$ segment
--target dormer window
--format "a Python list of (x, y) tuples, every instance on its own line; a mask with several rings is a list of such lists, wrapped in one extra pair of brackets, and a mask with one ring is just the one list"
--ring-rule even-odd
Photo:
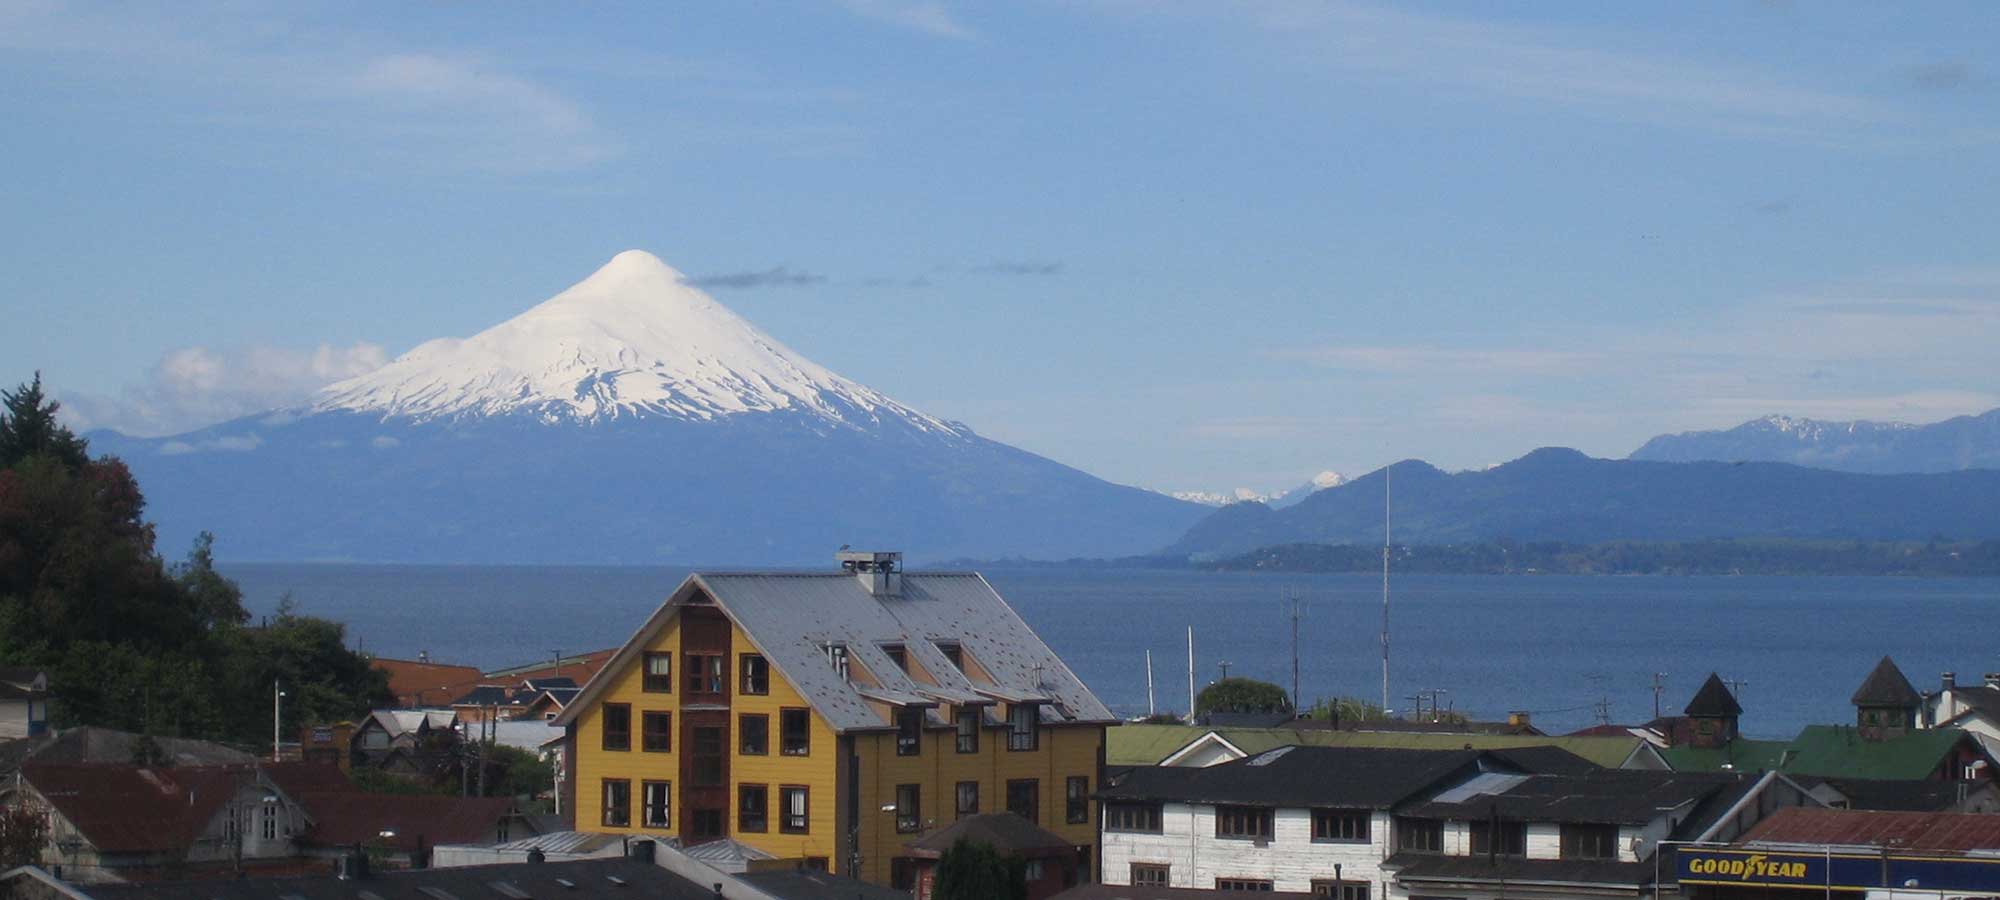
[(954, 667), (964, 672), (963, 652), (960, 644), (956, 642), (936, 642), (935, 645), (942, 655), (946, 657)]
[(903, 644), (884, 644), (879, 647), (882, 651), (897, 667), (905, 672), (909, 672), (909, 663), (906, 649)]
[(833, 670), (844, 680), (849, 678), (849, 662), (848, 649), (844, 643), (827, 643), (824, 648)]

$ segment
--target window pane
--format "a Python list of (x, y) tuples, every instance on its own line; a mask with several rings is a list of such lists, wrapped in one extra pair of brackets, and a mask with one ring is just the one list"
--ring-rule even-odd
[(643, 824), (647, 827), (656, 827), (661, 828), (670, 827), (670, 803), (671, 789), (668, 782), (645, 782), (643, 786), (644, 815)]
[(768, 741), (769, 719), (768, 715), (752, 714), (745, 714), (739, 717), (739, 752), (745, 755), (766, 755), (768, 751)]
[(603, 749), (609, 751), (626, 751), (630, 749), (630, 707), (625, 704), (605, 704), (602, 713), (603, 720), (602, 735)]
[(746, 832), (761, 833), (767, 831), (767, 788), (762, 785), (741, 785), (739, 791), (738, 828)]
[(781, 711), (781, 752), (786, 755), (809, 755), (810, 745), (810, 720), (809, 711), (802, 709), (786, 709)]
[(977, 753), (979, 748), (979, 729), (982, 723), (982, 713), (978, 707), (960, 708), (955, 714), (956, 730), (956, 753)]

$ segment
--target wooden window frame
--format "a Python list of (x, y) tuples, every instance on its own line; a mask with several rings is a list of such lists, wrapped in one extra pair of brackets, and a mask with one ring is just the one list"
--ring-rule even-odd
[(1249, 892), (1274, 892), (1274, 884), (1271, 879), (1249, 878), (1235, 878), (1218, 876), (1215, 880), (1215, 890), (1220, 891)]
[(1500, 846), (1496, 849), (1490, 846), (1495, 837), (1494, 823), (1489, 820), (1473, 820), (1468, 822), (1467, 843), (1470, 855), (1479, 856), (1489, 855), (1512, 858), (1525, 858), (1527, 849), (1527, 828), (1525, 823), (1504, 821), (1499, 823)]
[[(1009, 706), (1007, 722), (1007, 749), (1011, 752), (1033, 752), (1039, 750), (1039, 737), (1040, 725), (1039, 704), (1029, 703), (1022, 703)], [(1021, 723), (1015, 721), (1025, 709), (1029, 727), (1023, 732), (1020, 728)]]
[(1109, 833), (1163, 834), (1163, 805), (1159, 803), (1133, 802), (1106, 802), (1101, 812), (1102, 830)]
[[(1368, 844), (1372, 842), (1372, 811), (1364, 809), (1338, 808), (1313, 808), (1310, 812), (1312, 842), (1330, 844)], [(1358, 836), (1346, 833), (1354, 830), (1336, 826), (1339, 822), (1359, 821)]]
[(898, 707), (895, 716), (896, 731), (895, 742), (895, 754), (900, 757), (913, 757), (921, 755), (926, 714), (921, 707)]
[[(1006, 790), (1004, 799), (1007, 811), (1015, 813), (1039, 825), (1039, 805), (1040, 797), (1039, 779), (1033, 778), (1011, 779), (1006, 781)], [(1014, 801), (1018, 787), (1025, 787), (1029, 789), (1027, 795), (1030, 799), (1031, 808), (1025, 812), (1014, 808)]]
[(1324, 897), (1330, 900), (1371, 900), (1370, 882), (1347, 879), (1311, 879), (1310, 890), (1315, 897)]
[[(769, 756), (770, 733), (769, 722), (770, 718), (769, 714), (760, 714), (745, 713), (738, 716), (738, 754), (746, 756)], [(753, 719), (761, 725), (761, 744), (753, 750), (748, 742), (753, 730), (747, 726)]]
[[(671, 694), (673, 686), (673, 653), (668, 651), (647, 651), (642, 654), (642, 692)], [(652, 670), (654, 661), (664, 661), (667, 671), (663, 674), (655, 674)]]
[(722, 698), (728, 697), (728, 679), (727, 654), (718, 650), (683, 651), (684, 677), (689, 680), (684, 689), (692, 703), (695, 696)]
[[(671, 712), (665, 711), (648, 710), (641, 713), (641, 747), (643, 752), (672, 753), (673, 717)], [(651, 726), (655, 721), (664, 723), (663, 730), (656, 732)], [(656, 737), (662, 738), (657, 746), (655, 742)]]
[[(737, 830), (747, 833), (767, 833), (769, 829), (769, 811), (770, 799), (768, 786), (764, 784), (743, 783), (738, 786)], [(753, 794), (759, 799), (755, 807), (757, 815), (755, 819), (751, 817), (752, 805), (747, 802)]]
[[(629, 752), (631, 748), (632, 728), (630, 704), (620, 703), (606, 703), (601, 708), (600, 715), (601, 749), (610, 752)], [(614, 711), (622, 724), (622, 728), (613, 729)]]
[[(895, 785), (895, 829), (897, 834), (914, 834), (922, 830), (922, 787), (920, 783), (904, 783)], [(905, 799), (909, 800), (909, 809), (905, 808)]]
[[(803, 785), (781, 785), (779, 789), (780, 805), (780, 833), (789, 834), (810, 834), (810, 792), (808, 787)], [(800, 805), (802, 809), (800, 816), (804, 824), (795, 827), (792, 823), (792, 805), (788, 799), (795, 793), (804, 800)]]
[[(958, 709), (954, 715), (955, 737), (955, 751), (960, 754), (974, 754), (979, 752), (980, 731), (984, 723), (983, 708), (978, 706), (966, 706)], [(968, 718), (971, 724), (968, 729)]]
[[(657, 829), (671, 829), (673, 825), (672, 794), (672, 784), (670, 780), (643, 780), (641, 784), (641, 827)], [(649, 795), (655, 787), (663, 789), (665, 802), (660, 810), (662, 814), (660, 821), (656, 823), (651, 820), (652, 806)]]
[(1215, 838), (1226, 840), (1269, 841), (1272, 837), (1274, 822), (1273, 810), (1263, 807), (1237, 806), (1217, 806), (1215, 813)]
[(760, 654), (752, 653), (739, 654), (739, 694), (749, 696), (768, 696), (770, 692), (770, 665), (768, 660)]
[(1086, 824), (1089, 820), (1089, 776), (1070, 776), (1065, 779), (1065, 824)]
[[(1614, 825), (1575, 823), (1564, 823), (1559, 826), (1559, 858), (1566, 860), (1619, 860), (1621, 853), (1618, 827)], [(1601, 854), (1584, 852), (1591, 845), (1601, 845), (1606, 852)]]
[[(979, 814), (980, 808), (980, 784), (977, 780), (957, 781), (954, 791), (954, 806), (956, 818), (961, 818)], [(967, 805), (968, 787), (971, 803)]]
[[(1410, 852), (1434, 854), (1443, 854), (1443, 824), (1441, 820), (1413, 818), (1399, 818), (1392, 825), (1394, 843), (1393, 852)], [(1428, 838), (1435, 838), (1435, 846), (1411, 846), (1406, 838), (1419, 830)], [(1426, 844), (1432, 843), (1427, 839)]]
[[(811, 750), (811, 709), (795, 707), (785, 707), (780, 709), (780, 755), (801, 757), (810, 756)], [(787, 726), (795, 715), (802, 724), (798, 734), (802, 741), (797, 750), (793, 749), (791, 729)]]
[[(604, 827), (631, 828), (631, 779), (618, 779), (606, 778), (600, 780), (600, 822)], [(623, 804), (618, 804), (613, 802), (613, 786), (623, 788)], [(614, 820), (614, 812), (622, 812), (622, 819)]]
[[(1166, 887), (1170, 885), (1172, 868), (1170, 863), (1131, 862), (1127, 881), (1133, 886)], [(1158, 880), (1153, 880), (1156, 873)]]

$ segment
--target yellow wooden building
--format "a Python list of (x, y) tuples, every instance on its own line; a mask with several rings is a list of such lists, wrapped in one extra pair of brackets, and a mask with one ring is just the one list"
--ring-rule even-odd
[(822, 573), (698, 573), (685, 580), (554, 721), (567, 729), (565, 803), (579, 830), (678, 838), (686, 846), (728, 837), (763, 854), (893, 885), (911, 878), (903, 845), (964, 815), (1013, 811), (1074, 842), (1083, 856), (1077, 880), (1090, 880), (1097, 832), (1094, 803), (1107, 727), (1117, 720), (977, 573), (903, 573), (898, 553), (841, 553), (841, 570)]

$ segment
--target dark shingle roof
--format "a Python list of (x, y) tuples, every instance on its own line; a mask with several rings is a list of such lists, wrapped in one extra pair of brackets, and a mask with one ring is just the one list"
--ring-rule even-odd
[(1711, 673), (1684, 709), (1684, 714), (1693, 717), (1736, 717), (1741, 715), (1742, 709), (1726, 685), (1716, 673)]
[(1456, 773), (1474, 771), (1484, 754), (1469, 750), (1392, 750), (1367, 748), (1283, 747), (1254, 756), (1204, 768), (1162, 767), (1136, 767), (1100, 792), (1104, 800), (1150, 800), (1278, 807), (1325, 806), (1388, 808)]
[(1412, 816), (1445, 819), (1480, 819), (1494, 814), (1507, 821), (1581, 823), (1636, 825), (1648, 823), (1674, 809), (1700, 802), (1743, 776), (1627, 770), (1606, 770), (1584, 775), (1537, 775), (1499, 788), (1496, 793), (1481, 793), (1451, 802), (1429, 801), (1405, 811)]
[(99, 851), (111, 853), (141, 853), (185, 849), (239, 788), (256, 776), (249, 766), (212, 766), (180, 768), (142, 768), (129, 765), (45, 763), (33, 759), (21, 768), (21, 777), (81, 833)]
[(1860, 810), (1944, 812), (1954, 810), (1964, 799), (1960, 791), (1981, 791), (1990, 789), (1988, 781), (1970, 782), (1958, 780), (1883, 780), (1840, 778), (1826, 778), (1826, 782), (1848, 800), (1848, 808)]
[(1202, 888), (1180, 888), (1124, 885), (1087, 884), (1079, 885), (1054, 896), (1051, 900), (1224, 900), (1243, 897), (1268, 898), (1272, 900), (1315, 900), (1315, 895), (1295, 892), (1257, 892), (1248, 894), (1237, 891), (1225, 891)]
[(98, 900), (332, 900), (439, 900), (434, 890), (457, 900), (516, 900), (520, 897), (559, 897), (565, 900), (629, 900), (640, 897), (658, 900), (713, 900), (714, 891), (647, 861), (612, 858), (375, 872), (364, 878), (345, 880), (326, 875), (90, 886), (87, 891)]
[(783, 900), (910, 900), (910, 893), (823, 872), (781, 869), (769, 871), (745, 873), (736, 878)]
[(1852, 705), (1867, 707), (1915, 707), (1923, 701), (1921, 697), (1889, 656), (1885, 655), (1878, 663), (1851, 697)]
[(961, 839), (987, 844), (1003, 855), (1035, 855), (1038, 851), (1057, 850), (1073, 851), (1075, 845), (1067, 839), (1043, 828), (1012, 811), (969, 816), (942, 828), (934, 830), (904, 845), (914, 851), (922, 851), (925, 855), (941, 854)]

